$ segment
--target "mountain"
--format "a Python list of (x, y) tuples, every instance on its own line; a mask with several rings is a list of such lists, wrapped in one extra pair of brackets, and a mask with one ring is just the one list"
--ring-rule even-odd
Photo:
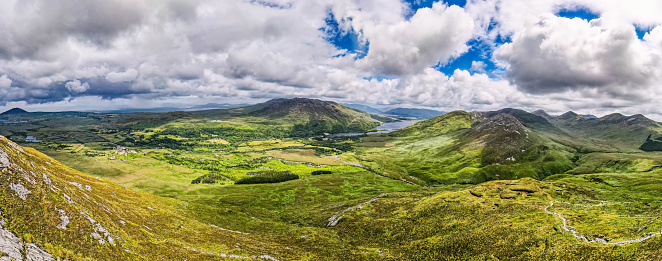
[(527, 112), (523, 110), (510, 108), (506, 108), (496, 111), (484, 112), (489, 117), (500, 114), (506, 114), (510, 115), (514, 117), (519, 121), (526, 126), (526, 127), (543, 131), (558, 131), (558, 129), (544, 117), (540, 116)]
[(428, 136), (426, 137), (436, 136), (458, 130), (471, 128), (474, 116), (471, 114), (464, 111), (454, 111), (428, 120), (420, 121), (412, 125), (394, 132), (393, 135), (404, 136)]
[(578, 114), (572, 111), (569, 111), (557, 117), (556, 118), (556, 119), (568, 121), (572, 121), (582, 119), (582, 117)]
[(246, 258), (259, 256), (268, 260), (267, 249), (276, 249), (277, 244), (250, 234), (223, 228), (223, 224), (213, 224), (200, 222), (194, 206), (177, 201), (127, 189), (116, 184), (81, 173), (61, 164), (31, 148), (21, 147), (0, 135), (0, 235), (0, 260), (155, 260), (159, 259), (176, 260), (214, 260), (233, 255)]
[(516, 179), (526, 177), (542, 179), (553, 174), (571, 169), (572, 149), (552, 140), (549, 133), (561, 132), (544, 118), (521, 110), (511, 109), (504, 109), (498, 111), (469, 113), (462, 111), (455, 111), (444, 115), (420, 122), (392, 133), (393, 140), (384, 141), (399, 145), (382, 153), (369, 157), (385, 167), (384, 171), (394, 178), (409, 180), (413, 182), (453, 184), (454, 183), (475, 184), (486, 181), (498, 179)]
[(641, 115), (626, 116), (621, 114), (612, 114), (599, 118), (587, 118), (573, 112), (568, 112), (558, 116), (551, 116), (542, 111), (531, 113), (517, 109), (507, 108), (496, 111), (466, 113), (462, 111), (455, 111), (448, 114), (420, 122), (389, 134), (393, 139), (384, 141), (397, 145), (383, 153), (372, 156), (374, 160), (387, 167), (384, 171), (394, 178), (411, 180), (412, 182), (445, 183), (470, 183), (474, 184), (495, 179), (515, 179), (525, 177), (540, 179), (559, 173), (592, 173), (600, 171), (633, 171), (639, 169), (649, 169), (657, 165), (650, 162), (657, 162), (642, 155), (632, 156), (607, 156), (598, 153), (635, 153), (662, 150), (662, 138), (652, 139), (653, 135), (659, 137), (662, 132), (662, 125)]
[(628, 116), (617, 113), (610, 114), (599, 118), (584, 117), (573, 112), (568, 112), (550, 120), (554, 125), (572, 134), (577, 137), (582, 137), (596, 141), (598, 141), (598, 145), (611, 147), (611, 151), (626, 152), (630, 152), (639, 151), (639, 148), (650, 134), (657, 133), (662, 129), (662, 125), (640, 114)]
[(553, 117), (550, 115), (545, 111), (541, 109), (540, 109), (538, 110), (537, 110), (533, 112), (532, 113), (532, 114), (542, 117), (546, 119), (550, 119)]
[(13, 108), (11, 109), (6, 111), (2, 113), (0, 113), (0, 116), (6, 115), (10, 115), (23, 114), (28, 113), (27, 111), (20, 108)]
[(581, 114), (580, 116), (584, 117), (582, 118), (591, 119), (597, 119), (598, 117), (594, 115), (590, 114)]
[(363, 131), (369, 130), (381, 125), (382, 122), (374, 118), (371, 114), (344, 106), (334, 102), (303, 98), (295, 98), (291, 99), (274, 99), (261, 104), (240, 108), (246, 116), (259, 117), (275, 121), (290, 123), (295, 125), (295, 132), (299, 132), (303, 135), (312, 134), (320, 134), (326, 132), (333, 133)]
[(401, 117), (406, 117), (420, 119), (428, 119), (443, 115), (445, 112), (434, 110), (427, 109), (405, 108), (394, 108), (383, 113), (387, 115), (391, 115)]
[(383, 111), (366, 105), (358, 104), (341, 104), (347, 107), (362, 111), (374, 114), (380, 114), (384, 113)]

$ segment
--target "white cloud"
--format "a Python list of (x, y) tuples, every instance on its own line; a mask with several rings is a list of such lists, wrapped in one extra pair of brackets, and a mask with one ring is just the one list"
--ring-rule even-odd
[(438, 1), (430, 8), (419, 9), (409, 21), (403, 21), (393, 24), (377, 24), (373, 26), (367, 26), (363, 28), (364, 35), (370, 44), (368, 54), (359, 62), (359, 66), (378, 74), (389, 75), (403, 75), (417, 73), (438, 63), (444, 64), (451, 58), (456, 57), (468, 50), (466, 43), (472, 36), (474, 28), (473, 19), (458, 6), (448, 6)]
[(3, 75), (1, 76), (0, 77), (0, 88), (7, 88), (11, 87), (12, 81), (7, 75)]
[(79, 93), (87, 91), (90, 87), (88, 83), (87, 82), (83, 83), (81, 83), (77, 78), (76, 80), (69, 82), (66, 83), (65, 86), (68, 90), (75, 93)]
[(508, 75), (518, 86), (533, 93), (543, 93), (558, 92), (570, 88), (600, 88), (614, 95), (630, 95), (627, 89), (647, 87), (659, 76), (658, 71), (660, 57), (655, 55), (651, 47), (638, 39), (633, 26), (611, 21), (605, 18), (590, 21), (558, 17), (551, 14), (544, 14), (524, 25), (526, 27), (512, 35), (513, 42), (505, 44), (498, 48), (495, 55), (509, 64)]
[(111, 72), (106, 75), (105, 79), (109, 81), (114, 83), (119, 82), (130, 82), (135, 80), (138, 76), (138, 71), (134, 69), (129, 69), (123, 72)]
[(482, 73), (486, 73), (486, 71), (485, 69), (487, 65), (482, 61), (472, 61), (472, 62), (471, 66), (470, 71)]

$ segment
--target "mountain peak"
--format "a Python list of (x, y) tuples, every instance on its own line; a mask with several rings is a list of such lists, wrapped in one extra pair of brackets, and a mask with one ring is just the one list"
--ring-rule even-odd
[(13, 108), (11, 109), (6, 111), (0, 114), (1, 115), (7, 115), (20, 114), (27, 113), (29, 112), (25, 110), (20, 108)]
[(335, 112), (339, 111), (341, 105), (334, 102), (318, 100), (319, 99), (299, 98), (294, 98), (290, 99), (282, 98), (276, 98), (256, 106), (257, 110), (253, 111), (252, 114), (260, 115), (275, 118), (290, 116), (312, 116), (320, 114), (325, 114), (329, 112)]
[(515, 117), (509, 114), (505, 113), (499, 113), (484, 120), (477, 126), (475, 130), (479, 133), (489, 134), (497, 132), (510, 132), (519, 134), (523, 134), (528, 131), (524, 125)]
[(334, 133), (366, 131), (383, 124), (368, 113), (347, 107), (334, 102), (315, 99), (301, 98), (294, 98), (292, 99), (274, 99), (261, 104), (243, 108), (250, 116), (265, 118), (274, 121), (286, 122), (295, 125), (297, 135), (317, 135), (323, 133)]
[(553, 117), (550, 115), (545, 111), (541, 109), (540, 109), (538, 110), (537, 110), (533, 112), (532, 113), (532, 114), (542, 117), (546, 119), (549, 119)]
[(569, 111), (559, 116), (559, 119), (566, 120), (577, 120), (583, 117), (573, 111)]
[(587, 119), (597, 119), (598, 117), (594, 115), (590, 114), (581, 114), (580, 116)]

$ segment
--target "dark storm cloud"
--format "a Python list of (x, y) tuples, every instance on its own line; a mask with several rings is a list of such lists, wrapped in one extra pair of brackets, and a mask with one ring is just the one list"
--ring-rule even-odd
[(71, 36), (78, 37), (99, 44), (106, 44), (119, 33), (141, 22), (144, 16), (132, 1), (98, 1), (76, 0), (52, 1), (42, 0), (40, 1), (17, 1), (13, 9), (14, 15), (10, 23), (11, 27), (4, 29), (11, 32), (12, 38), (0, 47), (2, 53), (21, 58), (32, 58), (49, 47)]

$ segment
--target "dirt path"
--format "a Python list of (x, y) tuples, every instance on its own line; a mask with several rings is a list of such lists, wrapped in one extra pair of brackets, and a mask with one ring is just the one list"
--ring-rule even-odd
[(355, 210), (357, 209), (361, 209), (367, 204), (372, 203), (379, 199), (388, 195), (389, 194), (382, 194), (373, 198), (366, 202), (360, 204), (356, 206), (350, 207), (346, 209), (336, 213), (332, 216), (329, 219), (326, 225), (328, 227), (332, 227), (337, 225), (343, 217), (346, 212), (350, 212)]
[[(595, 238), (591, 240), (582, 235), (576, 230), (567, 226), (567, 219), (563, 217), (560, 213), (551, 212), (547, 209), (551, 207), (556, 203), (561, 204), (578, 205), (566, 202), (558, 201), (550, 201), (550, 205), (544, 208), (544, 211), (548, 214), (552, 215), (562, 220), (562, 229), (567, 232), (571, 232), (575, 238), (579, 239), (583, 239), (587, 243), (600, 243), (604, 245), (622, 245), (636, 243), (644, 241), (660, 235), (662, 235), (662, 227), (659, 233), (650, 233), (644, 234), (640, 237), (635, 239), (628, 240), (615, 242), (608, 242), (601, 238)], [(579, 205), (577, 206), (590, 207), (598, 207), (604, 205), (602, 201), (599, 205)]]

